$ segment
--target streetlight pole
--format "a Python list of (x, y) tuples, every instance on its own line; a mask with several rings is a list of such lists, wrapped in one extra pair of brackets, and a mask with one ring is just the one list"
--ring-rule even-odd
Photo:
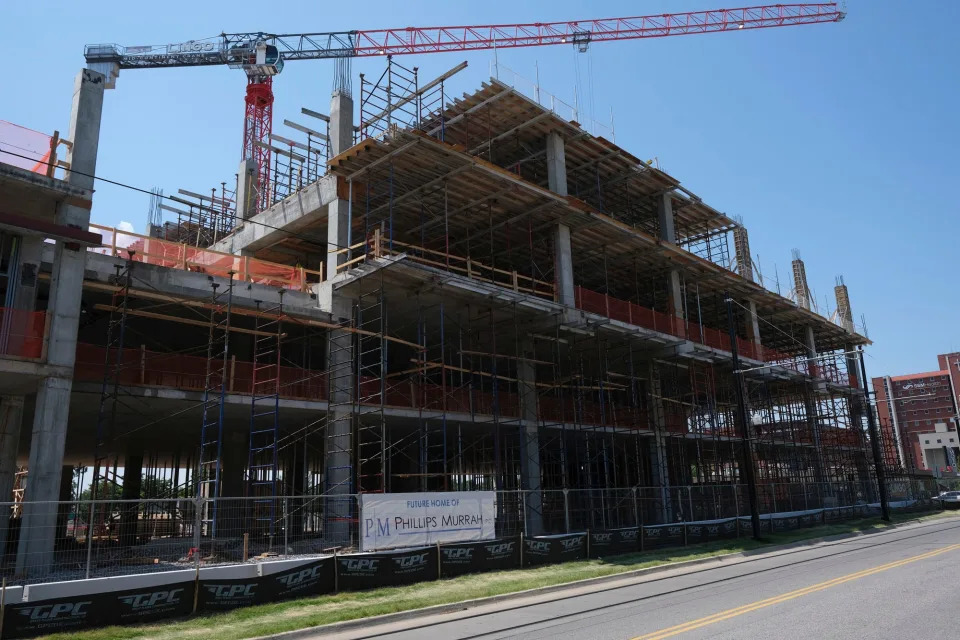
[(867, 379), (862, 347), (858, 347), (858, 356), (861, 370), (863, 391), (865, 400), (865, 408), (867, 415), (868, 429), (878, 485), (882, 520), (889, 522), (890, 517), (884, 463), (883, 463), (873, 408), (870, 401), (870, 394), (867, 384)]
[(751, 519), (752, 537), (756, 540), (760, 540), (760, 522), (753, 452), (748, 429), (746, 403), (744, 395), (744, 382), (741, 370), (737, 344), (736, 325), (732, 298), (726, 294), (725, 301), (727, 314), (734, 381), (738, 406), (737, 415), (741, 437), (744, 467), (744, 474), (746, 478)]

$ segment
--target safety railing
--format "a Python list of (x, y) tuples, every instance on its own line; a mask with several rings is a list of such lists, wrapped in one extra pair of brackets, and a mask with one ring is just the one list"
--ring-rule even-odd
[(241, 281), (300, 291), (308, 291), (311, 285), (323, 281), (323, 272), (300, 267), (274, 263), (247, 256), (241, 256), (192, 246), (91, 223), (90, 228), (101, 232), (103, 236), (102, 246), (92, 251), (148, 264), (224, 277), (233, 277)]
[(72, 143), (60, 137), (56, 130), (52, 136), (5, 121), (0, 120), (0, 162), (53, 178), (57, 168), (68, 168), (69, 164), (58, 159), (57, 155), (60, 146), (72, 147)]
[(552, 300), (556, 297), (554, 283), (538, 279), (515, 270), (509, 270), (491, 266), (467, 257), (427, 248), (422, 246), (385, 238), (376, 229), (368, 239), (334, 252), (336, 254), (358, 254), (336, 267), (338, 272), (346, 271), (367, 260), (399, 255), (403, 255), (411, 261), (460, 274), (470, 278), (501, 286), (520, 293), (525, 293)]

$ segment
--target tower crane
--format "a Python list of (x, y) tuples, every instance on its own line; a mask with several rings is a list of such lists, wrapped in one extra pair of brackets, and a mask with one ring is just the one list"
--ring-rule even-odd
[(252, 158), (258, 170), (260, 193), (266, 193), (270, 177), (270, 147), (267, 143), (272, 131), (273, 77), (280, 73), (288, 60), (333, 59), (527, 47), (566, 44), (584, 51), (591, 43), (789, 26), (842, 21), (846, 14), (835, 2), (773, 5), (658, 15), (539, 23), (427, 27), (290, 34), (234, 33), (174, 44), (125, 47), (113, 44), (86, 45), (84, 54), (88, 65), (107, 76), (107, 88), (113, 88), (120, 69), (134, 69), (224, 65), (244, 71), (247, 76), (242, 159)]

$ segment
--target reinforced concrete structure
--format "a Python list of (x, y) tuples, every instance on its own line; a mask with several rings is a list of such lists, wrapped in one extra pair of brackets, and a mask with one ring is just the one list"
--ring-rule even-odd
[[(654, 492), (635, 517), (650, 523), (702, 519), (712, 513), (709, 500), (680, 499), (671, 488), (696, 485), (717, 500), (717, 490), (744, 481), (743, 439), (752, 451), (763, 499), (775, 505), (796, 483), (845, 483), (862, 499), (876, 496), (858, 351), (870, 341), (855, 330), (845, 286), (838, 294), (838, 322), (814, 312), (802, 260), (794, 260), (795, 294), (785, 298), (755, 281), (746, 227), (710, 206), (667, 173), (494, 78), (451, 100), (442, 78), (420, 86), (414, 72), (389, 61), (387, 81), (362, 80), (359, 100), (343, 85), (333, 93), (329, 116), (303, 109), (320, 126), (291, 127), (308, 138), (288, 140), (266, 188), (244, 161), (235, 188), (155, 199), (179, 217), (141, 237), (93, 225), (99, 244), (88, 231), (104, 78), (88, 70), (78, 76), (63, 180), (12, 166), (0, 155), (6, 295), (0, 364), (0, 499), (26, 500), (0, 522), (22, 532), (6, 549), (8, 566), (29, 574), (49, 567), (73, 515), (42, 501), (100, 498), (245, 497), (242, 508), (205, 507), (197, 536), (278, 536), (313, 531), (330, 545), (347, 543), (355, 531), (357, 493), (441, 490), (524, 490), (520, 503), (497, 502), (528, 533), (615, 527), (629, 508), (609, 493), (613, 488), (644, 487)], [(120, 508), (90, 518), (109, 527), (119, 544), (134, 544), (144, 512)], [(304, 496), (293, 520), (276, 518), (279, 496)], [(737, 387), (744, 393), (746, 415), (738, 414)]]

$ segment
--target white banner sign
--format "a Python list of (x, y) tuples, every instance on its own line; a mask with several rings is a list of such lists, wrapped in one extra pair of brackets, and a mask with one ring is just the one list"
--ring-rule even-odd
[(495, 491), (478, 492), (444, 492), (361, 494), (360, 506), (361, 540), (361, 551), (371, 551), (381, 549), (427, 545), (438, 543), (487, 540), (495, 538)]

